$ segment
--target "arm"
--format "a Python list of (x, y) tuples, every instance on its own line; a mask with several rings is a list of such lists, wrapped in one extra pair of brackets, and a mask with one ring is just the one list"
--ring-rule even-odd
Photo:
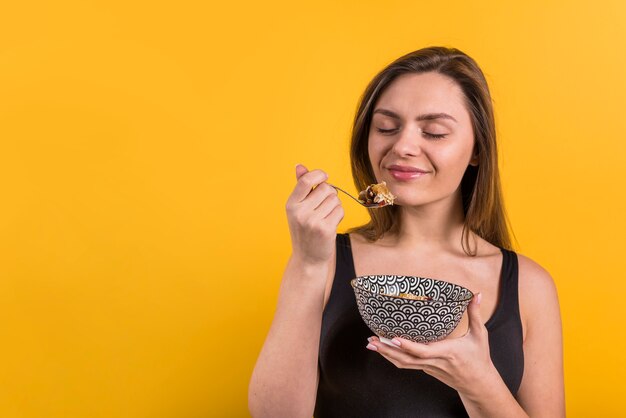
[(398, 349), (381, 344), (375, 336), (367, 348), (377, 351), (398, 367), (422, 370), (457, 390), (470, 418), (565, 417), (563, 381), (561, 322), (555, 286), (549, 274), (539, 266), (528, 259), (520, 256), (520, 310), (525, 332), (524, 348), (525, 368), (521, 385), (516, 398), (510, 393), (490, 358), (487, 331), (480, 316), (480, 299), (478, 294), (468, 307), (469, 331), (464, 337), (424, 345), (401, 339), (394, 339)]
[(292, 256), (289, 261), (282, 282), (276, 312), (269, 332), (256, 364), (249, 386), (249, 409), (253, 417), (305, 417), (310, 418), (313, 414), (317, 390), (319, 341), (324, 299), (324, 284), (319, 278), (325, 278), (331, 269), (324, 265), (307, 265)]
[(534, 418), (549, 417), (565, 417), (563, 370), (562, 336), (560, 312), (556, 288), (550, 274), (532, 260), (518, 255), (520, 281), (519, 286), (520, 312), (525, 333), (524, 344), (524, 374), (516, 399), (511, 395), (497, 371), (489, 373), (485, 379), (477, 380), (477, 384), (472, 390), (460, 394), (470, 417), (530, 417)]
[(297, 166), (298, 183), (287, 201), (287, 211), (293, 251), (282, 279), (276, 312), (270, 329), (252, 375), (249, 387), (248, 400), (250, 412), (255, 417), (311, 417), (314, 411), (318, 379), (318, 354), (322, 314), (334, 273), (335, 240), (337, 227), (343, 216), (343, 211), (335, 189), (323, 182), (327, 179), (326, 174), (318, 170), (309, 172), (302, 166)]
[(528, 418), (528, 416), (512, 395), (493, 364), (490, 357), (488, 334), (480, 315), (480, 303), (481, 295), (477, 294), (468, 307), (469, 327), (468, 331), (463, 337), (444, 340), (427, 344), (417, 343), (401, 338), (391, 339), (397, 348), (382, 344), (376, 336), (372, 338), (367, 348), (378, 352), (399, 368), (407, 368), (421, 370), (457, 390), (470, 418)]
[(563, 366), (563, 353), (562, 330), (559, 303), (555, 285), (549, 273), (533, 261), (523, 256), (519, 256), (520, 279), (520, 308), (526, 331), (524, 343), (525, 369), (521, 385), (517, 395), (519, 402), (531, 417), (565, 417), (565, 404)]

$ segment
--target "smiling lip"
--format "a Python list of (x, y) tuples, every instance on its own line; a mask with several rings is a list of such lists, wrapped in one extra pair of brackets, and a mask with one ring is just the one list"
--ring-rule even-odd
[(408, 166), (392, 165), (388, 167), (388, 169), (393, 177), (397, 180), (405, 180), (403, 181), (414, 179), (422, 176), (430, 172), (424, 170), (414, 167)]

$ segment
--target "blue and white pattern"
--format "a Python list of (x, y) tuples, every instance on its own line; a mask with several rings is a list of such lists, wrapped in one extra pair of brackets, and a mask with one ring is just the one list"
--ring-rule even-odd
[[(361, 316), (370, 329), (380, 337), (388, 339), (399, 337), (422, 343), (435, 341), (443, 339), (455, 329), (473, 296), (472, 292), (461, 286), (435, 279), (412, 276), (386, 275), (360, 276), (350, 282), (354, 289), (358, 308)], [(417, 300), (400, 297), (400, 293), (408, 293), (419, 296), (427, 296), (433, 300)]]

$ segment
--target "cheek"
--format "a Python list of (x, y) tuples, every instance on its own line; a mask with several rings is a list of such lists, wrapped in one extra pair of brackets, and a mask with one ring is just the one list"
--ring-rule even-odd
[(372, 167), (377, 174), (378, 168), (383, 155), (382, 154), (383, 150), (379, 147), (381, 146), (375, 142), (370, 140), (368, 143), (368, 153)]
[(447, 150), (449, 159), (460, 165), (465, 165), (469, 164), (473, 151), (474, 147), (474, 139), (472, 133), (468, 132), (458, 138), (458, 143), (453, 147)]
[(390, 141), (385, 141), (380, 138), (374, 138), (370, 137), (368, 141), (368, 152), (372, 157), (376, 156), (378, 159), (382, 159), (387, 152), (389, 151), (390, 147)]
[(463, 147), (462, 149), (452, 148), (440, 151), (435, 158), (433, 154), (434, 165), (441, 170), (457, 174), (458, 176), (462, 176), (470, 162), (473, 148), (471, 147)]

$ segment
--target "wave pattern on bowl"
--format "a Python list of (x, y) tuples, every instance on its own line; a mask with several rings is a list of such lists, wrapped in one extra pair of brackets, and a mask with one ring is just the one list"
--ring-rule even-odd
[[(399, 337), (418, 342), (427, 342), (436, 341), (444, 338), (452, 332), (459, 322), (473, 296), (472, 292), (461, 286), (439, 280), (414, 276), (387, 275), (360, 276), (351, 282), (354, 289), (358, 308), (362, 318), (371, 330), (380, 337), (389, 339)], [(401, 293), (409, 293), (421, 296), (427, 296), (433, 299), (427, 301), (407, 299), (396, 297)]]

